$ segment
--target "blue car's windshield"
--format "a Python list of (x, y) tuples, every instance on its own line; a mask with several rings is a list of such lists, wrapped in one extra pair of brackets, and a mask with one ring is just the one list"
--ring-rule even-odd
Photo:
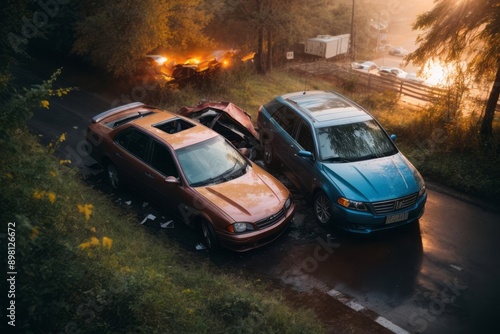
[(318, 138), (320, 158), (323, 161), (335, 161), (340, 162), (357, 161), (392, 155), (398, 152), (392, 141), (374, 120), (369, 121), (331, 126), (318, 129)]

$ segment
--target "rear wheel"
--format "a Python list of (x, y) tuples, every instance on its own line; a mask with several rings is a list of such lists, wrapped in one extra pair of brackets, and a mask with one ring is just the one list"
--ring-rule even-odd
[(322, 224), (331, 224), (333, 220), (332, 209), (332, 205), (328, 197), (324, 192), (320, 191), (315, 195), (314, 200), (314, 209), (317, 220)]
[(119, 175), (115, 165), (114, 164), (110, 162), (106, 167), (106, 171), (107, 173), (108, 179), (111, 185), (114, 189), (119, 189), (121, 185), (121, 183)]
[(219, 249), (219, 243), (215, 234), (215, 232), (212, 226), (209, 222), (204, 219), (201, 222), (201, 229), (205, 245), (206, 245), (209, 250), (213, 251)]

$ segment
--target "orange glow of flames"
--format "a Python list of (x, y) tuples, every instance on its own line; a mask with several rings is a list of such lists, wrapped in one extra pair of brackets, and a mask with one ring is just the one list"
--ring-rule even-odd
[(165, 57), (158, 57), (160, 58), (156, 58), (155, 60), (157, 63), (157, 64), (161, 66), (162, 65), (169, 59)]
[(423, 75), (426, 79), (425, 78), (425, 82), (430, 85), (441, 86), (446, 85), (452, 70), (450, 66), (440, 63), (441, 62), (429, 61), (424, 68)]

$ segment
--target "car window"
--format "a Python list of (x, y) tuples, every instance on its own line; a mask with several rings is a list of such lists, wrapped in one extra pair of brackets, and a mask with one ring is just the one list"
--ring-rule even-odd
[(161, 144), (153, 140), (153, 144), (151, 158), (151, 166), (159, 172), (165, 176), (173, 176), (177, 178), (179, 175), (173, 159), (171, 154), (168, 148), (162, 144)]
[(300, 126), (299, 131), (297, 137), (297, 141), (301, 147), (305, 150), (310, 152), (314, 152), (314, 143), (312, 134), (310, 129), (307, 124), (303, 121), (301, 119), (300, 124)]
[(147, 135), (135, 129), (128, 129), (118, 135), (116, 139), (116, 142), (132, 154), (140, 159), (145, 160), (147, 146), (150, 139)]
[(281, 108), (271, 117), (275, 119), (275, 120), (290, 136), (294, 137), (294, 135), (293, 131), (297, 122), (301, 119), (300, 118), (295, 112), (284, 106)]
[(221, 136), (217, 136), (208, 140), (174, 151), (178, 160), (182, 170), (190, 186), (194, 187), (225, 182), (245, 174), (247, 166), (246, 159), (231, 145)]
[(343, 162), (365, 160), (396, 154), (397, 150), (392, 141), (374, 120), (363, 122), (346, 124), (327, 127), (318, 129), (318, 142), (321, 159)]

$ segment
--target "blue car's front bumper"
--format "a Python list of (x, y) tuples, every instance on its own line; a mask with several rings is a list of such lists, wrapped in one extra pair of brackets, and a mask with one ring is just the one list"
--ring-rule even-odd
[[(347, 209), (337, 204), (333, 206), (333, 210), (334, 221), (337, 226), (344, 230), (352, 233), (367, 234), (377, 231), (391, 229), (417, 221), (422, 216), (424, 212), (427, 195), (426, 193), (419, 198), (414, 205), (403, 210), (395, 211), (385, 215), (375, 215), (370, 212), (362, 211), (358, 211)], [(404, 212), (408, 212), (408, 217), (403, 220), (391, 223), (387, 223), (387, 217), (393, 215), (406, 213)]]

